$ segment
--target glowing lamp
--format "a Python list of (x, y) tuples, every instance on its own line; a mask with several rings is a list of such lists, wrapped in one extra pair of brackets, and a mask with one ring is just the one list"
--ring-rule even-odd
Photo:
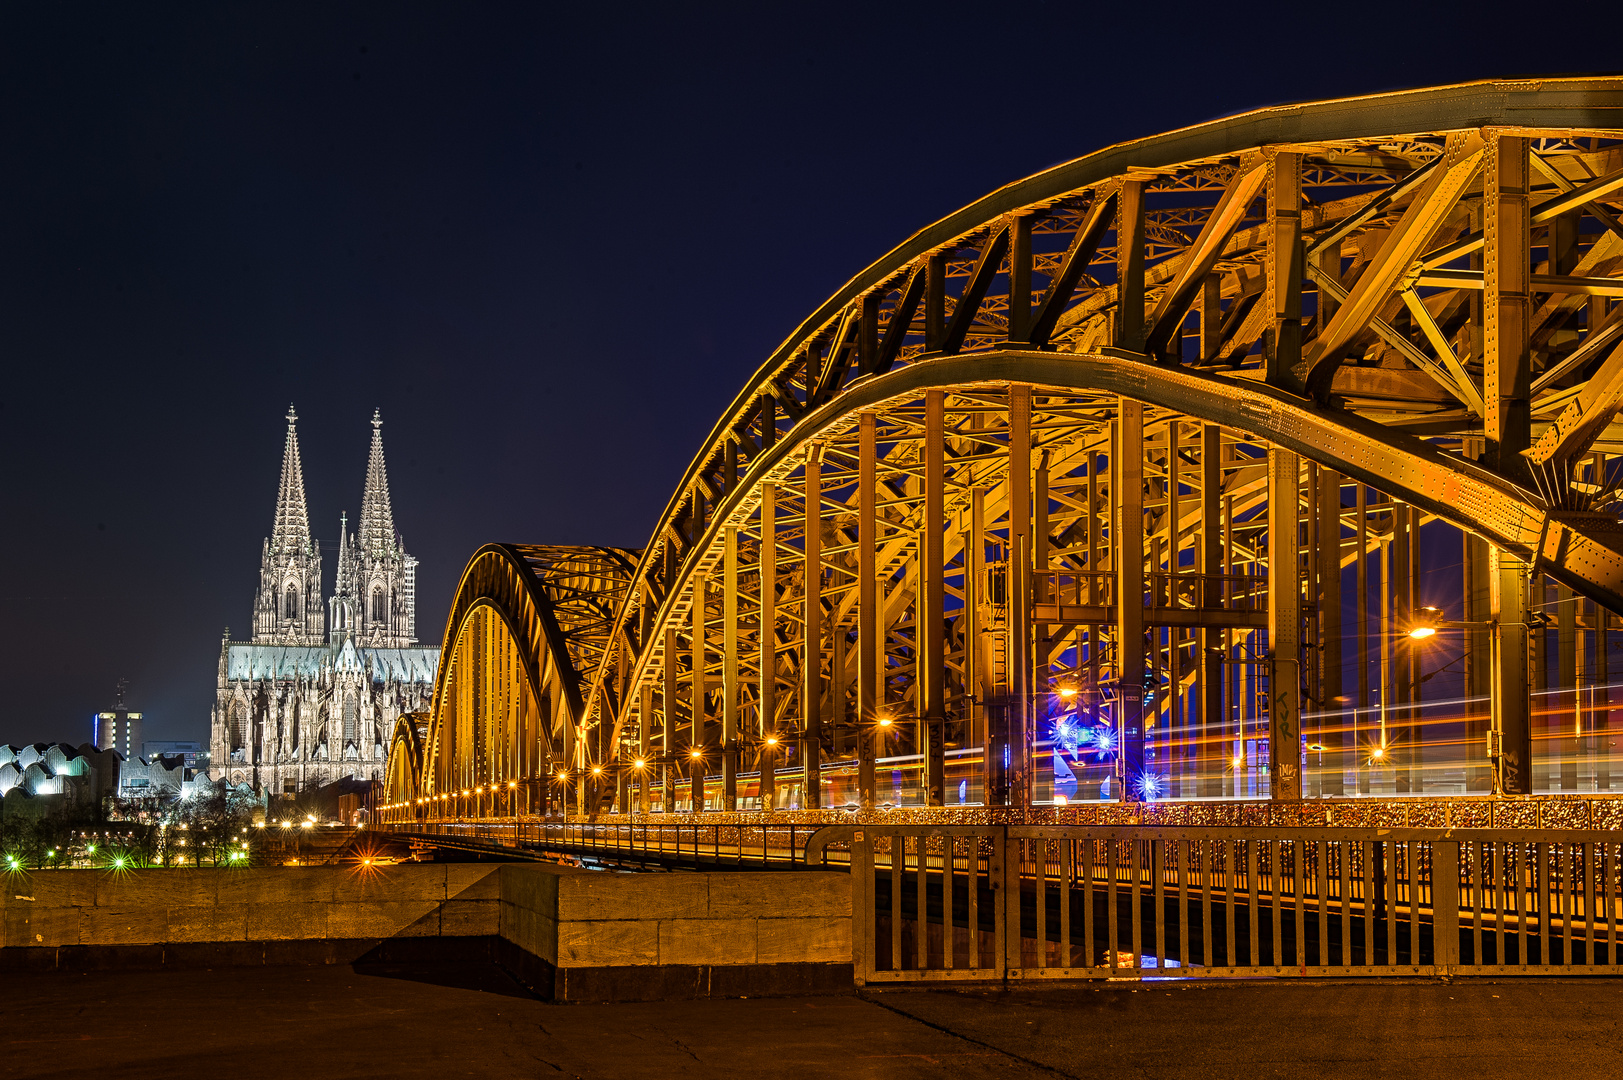
[(878, 721), (878, 726), (885, 728), (892, 726), (893, 720), (888, 716), (886, 717), (881, 717)]
[(640, 770), (646, 767), (646, 763), (643, 759), (639, 758), (634, 760), (633, 767)]
[(603, 770), (601, 766), (594, 766), (592, 769), (593, 776), (597, 776), (602, 774)]
[(1423, 640), (1436, 635), (1441, 614), (1441, 610), (1435, 607), (1423, 606), (1419, 608), (1408, 632), (1408, 637), (1415, 640)]

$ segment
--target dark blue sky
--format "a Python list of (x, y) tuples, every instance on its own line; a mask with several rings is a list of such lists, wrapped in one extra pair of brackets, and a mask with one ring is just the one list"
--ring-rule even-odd
[(246, 631), (261, 541), (270, 528), (286, 405), (297, 403), (311, 514), (324, 540), (336, 541), (339, 511), (358, 511), (372, 408), (382, 408), (397, 524), (421, 561), (419, 634), (437, 642), (463, 560), (485, 540), (640, 544), (715, 414), (798, 320), (853, 273), (915, 229), (1007, 181), (1108, 144), (1259, 105), (1504, 74), (1613, 68), (1617, 54), (1595, 17), (1567, 6), (1567, 30), (1511, 35), (1480, 5), (1419, 5), (1370, 20), (1345, 7), (1121, 5), (560, 5), (458, 4), (10, 5), (0, 20), (0, 458), (5, 472), (0, 552), (0, 741), (83, 740), (123, 675), (153, 737), (204, 737), (222, 628)]

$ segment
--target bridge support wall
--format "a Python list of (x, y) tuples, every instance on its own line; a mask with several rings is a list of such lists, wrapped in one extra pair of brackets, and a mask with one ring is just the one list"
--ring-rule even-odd
[(542, 864), (502, 867), (500, 960), (505, 966), (540, 995), (562, 1001), (649, 1000), (839, 992), (852, 988), (850, 876), (840, 872), (762, 873), (608, 874)]
[(0, 972), (64, 970), (497, 960), (543, 997), (576, 1001), (641, 1000), (842, 992), (852, 988), (850, 877), (840, 872), (643, 874), (590, 872), (547, 864), (450, 864), (380, 866), (363, 872), (341, 867), (135, 871), (115, 878), (94, 870), (45, 871), (9, 879), (0, 910)]

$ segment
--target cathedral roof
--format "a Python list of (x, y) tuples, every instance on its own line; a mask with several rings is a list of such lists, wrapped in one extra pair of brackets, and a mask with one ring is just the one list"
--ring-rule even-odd
[(370, 668), (374, 681), (398, 680), (431, 683), (435, 676), (439, 655), (438, 647), (380, 648), (357, 647), (348, 637), (336, 645), (310, 646), (234, 643), (227, 646), (226, 678), (230, 680), (279, 680), (317, 676), (328, 671), (364, 671)]

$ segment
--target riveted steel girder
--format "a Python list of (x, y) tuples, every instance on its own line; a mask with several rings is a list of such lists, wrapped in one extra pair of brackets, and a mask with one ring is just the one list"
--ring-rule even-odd
[[(924, 441), (924, 395), (1008, 408), (1008, 431), (948, 433), (962, 445), (1007, 441), (1003, 464), (1026, 461), (1033, 448), (1015, 445), (1011, 386), (1042, 399), (1087, 401), (1101, 422), (1122, 399), (1237, 434), (1378, 490), (1479, 537), (1530, 574), (1545, 574), (1611, 609), (1623, 609), (1623, 494), (1575, 461), (1579, 451), (1623, 452), (1623, 432), (1607, 427), (1619, 398), (1611, 354), (1623, 255), (1612, 250), (1623, 166), (1623, 76), (1481, 82), (1265, 109), (1107, 148), (1008, 185), (921, 230), (856, 275), (790, 333), (727, 406), (677, 486), (642, 553), (622, 552), (567, 591), (571, 617), (538, 618), (530, 640), (572, 663), (580, 685), (568, 703), (573, 725), (599, 725), (595, 753), (612, 754), (627, 716), (656, 707), (650, 687), (671, 683), (675, 635), (716, 634), (711, 653), (741, 662), (724, 634), (751, 633), (761, 736), (798, 703), (802, 723), (817, 728), (827, 707), (838, 740), (846, 634), (884, 650), (893, 617), (918, 594), (934, 617), (941, 567), (920, 571), (912, 546), (930, 467), (881, 453), (879, 481), (843, 479), (860, 454), (843, 443), (865, 414), (893, 439)], [(1532, 230), (1562, 227), (1577, 257), (1535, 275), (1525, 234), (1502, 249), (1481, 208), (1506, 197), (1522, 198)], [(1540, 444), (1539, 491), (1527, 487), (1519, 464), (1469, 449), (1497, 439), (1504, 409), (1516, 409), (1517, 447)], [(1010, 549), (1029, 523), (1016, 520), (1026, 487), (1011, 482), (1003, 505)], [(1510, 291), (1527, 312), (1520, 321), (1482, 315), (1482, 304)], [(884, 688), (865, 675), (858, 685), (859, 716), (884, 705)], [(694, 594), (704, 576), (739, 582), (727, 601)], [(984, 485), (986, 472), (947, 462), (947, 484)], [(705, 652), (695, 651), (693, 709), (704, 709)], [(940, 650), (930, 627), (923, 669), (933, 687)], [(859, 591), (865, 620), (878, 608), (879, 627), (850, 622)], [(1520, 155), (1529, 156), (1526, 184), (1512, 191)], [(745, 676), (717, 671), (731, 695)], [(805, 477), (812, 448), (831, 455)], [(1253, 213), (1266, 182), (1267, 213)]]

